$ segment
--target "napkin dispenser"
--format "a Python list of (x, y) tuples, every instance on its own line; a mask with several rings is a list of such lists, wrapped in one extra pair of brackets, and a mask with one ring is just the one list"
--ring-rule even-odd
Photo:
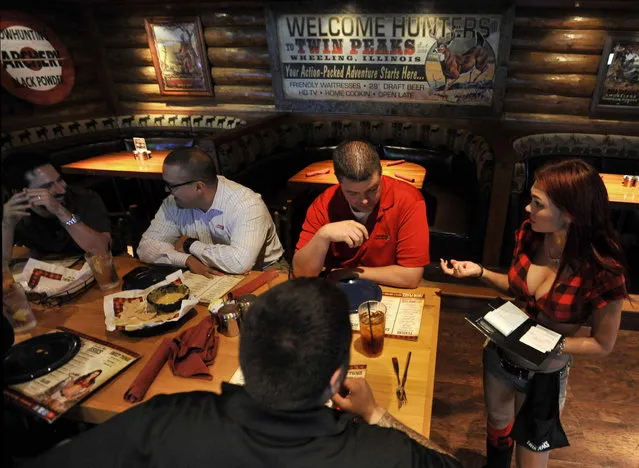
[(143, 161), (147, 160), (151, 158), (151, 151), (147, 150), (137, 150), (137, 149), (133, 151), (134, 158), (138, 161)]

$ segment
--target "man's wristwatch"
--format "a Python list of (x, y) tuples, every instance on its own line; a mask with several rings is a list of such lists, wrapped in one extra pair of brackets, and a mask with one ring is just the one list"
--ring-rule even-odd
[(186, 253), (190, 253), (190, 248), (193, 243), (197, 241), (198, 240), (193, 238), (189, 238), (185, 240), (183, 244), (183, 251)]
[(76, 214), (71, 214), (71, 218), (63, 223), (63, 224), (67, 226), (71, 226), (80, 222), (80, 218), (75, 215)]

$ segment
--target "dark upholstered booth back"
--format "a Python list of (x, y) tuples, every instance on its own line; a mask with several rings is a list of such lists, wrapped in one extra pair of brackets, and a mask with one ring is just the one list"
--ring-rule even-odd
[[(324, 116), (320, 121), (306, 116), (292, 116), (285, 120), (277, 122), (272, 126), (254, 131), (249, 127), (235, 133), (235, 138), (214, 146), (221, 173), (261, 193), (267, 202), (284, 190), (288, 178), (312, 162), (331, 159), (334, 147), (340, 142), (355, 138), (365, 139), (376, 145), (381, 159), (404, 159), (424, 166), (427, 172), (423, 192), (427, 205), (431, 235), (431, 258), (449, 257), (481, 259), (493, 174), (493, 156), (490, 147), (482, 137), (461, 129), (443, 127), (413, 122), (340, 119), (329, 120)], [(293, 207), (298, 214), (289, 234), (292, 238), (290, 244), (295, 245), (305, 210), (316, 194), (303, 196), (296, 193)]]

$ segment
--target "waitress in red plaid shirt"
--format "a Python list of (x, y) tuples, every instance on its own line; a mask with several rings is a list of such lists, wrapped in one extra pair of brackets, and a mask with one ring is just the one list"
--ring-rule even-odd
[[(558, 416), (565, 402), (567, 380), (573, 354), (595, 357), (605, 357), (612, 351), (618, 334), (623, 300), (627, 295), (625, 283), (625, 258), (610, 221), (606, 189), (598, 173), (588, 163), (575, 159), (547, 165), (538, 170), (531, 191), (531, 203), (525, 207), (530, 216), (517, 231), (512, 265), (507, 275), (493, 272), (476, 263), (465, 261), (440, 261), (443, 272), (459, 278), (474, 277), (499, 290), (513, 295), (525, 304), (526, 313), (542, 325), (564, 335), (552, 356), (542, 367), (532, 368), (517, 356), (490, 343), (484, 348), (484, 394), (488, 412), (487, 431), (487, 467), (509, 467), (515, 441), (518, 467), (547, 467), (550, 450), (569, 445)], [(584, 328), (587, 321), (591, 329)]]

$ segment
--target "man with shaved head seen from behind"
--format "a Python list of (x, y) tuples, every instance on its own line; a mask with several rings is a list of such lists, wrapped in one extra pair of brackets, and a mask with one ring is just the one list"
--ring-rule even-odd
[(324, 268), (335, 279), (358, 277), (386, 285), (404, 288), (414, 288), (418, 286), (423, 274), (424, 266), (429, 263), (429, 236), (425, 202), (420, 192), (410, 184), (382, 175), (380, 160), (375, 147), (366, 141), (354, 140), (341, 143), (333, 152), (334, 171), (340, 185), (328, 188), (312, 204), (308, 210), (293, 260), (294, 276), (318, 276)]
[[(367, 381), (361, 378), (347, 378), (352, 337), (347, 298), (336, 286), (318, 278), (298, 278), (276, 286), (259, 296), (244, 319), (239, 347), (239, 360), (245, 382), (244, 387), (222, 382), (221, 392), (203, 391), (158, 395), (121, 413), (25, 465), (25, 468), (45, 467), (86, 468), (133, 468), (138, 467), (169, 468), (262, 468), (461, 468), (461, 464), (425, 436), (409, 428), (378, 404)], [(324, 406), (329, 397), (340, 410)], [(225, 341), (222, 346), (238, 346)]]
[(139, 258), (146, 263), (167, 264), (187, 267), (194, 273), (208, 276), (215, 275), (219, 271), (232, 274), (241, 274), (253, 269), (261, 270), (277, 265), (283, 255), (283, 249), (279, 240), (270, 214), (260, 195), (243, 186), (218, 175), (212, 160), (206, 153), (196, 148), (185, 148), (170, 152), (163, 163), (163, 179), (169, 196), (165, 199), (148, 229), (143, 236), (138, 249)]

